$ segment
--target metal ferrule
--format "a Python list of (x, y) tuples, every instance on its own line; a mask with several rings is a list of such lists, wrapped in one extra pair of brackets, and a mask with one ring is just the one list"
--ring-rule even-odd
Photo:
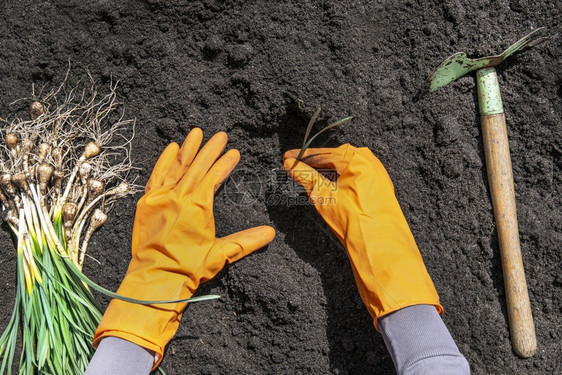
[(490, 115), (504, 113), (499, 86), (495, 68), (484, 68), (476, 71), (476, 76), (478, 93), (479, 109), (481, 115)]

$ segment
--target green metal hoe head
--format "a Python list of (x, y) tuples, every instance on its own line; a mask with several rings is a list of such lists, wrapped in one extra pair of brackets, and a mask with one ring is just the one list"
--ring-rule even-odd
[(440, 88), (472, 71), (490, 67), (495, 67), (512, 54), (527, 47), (532, 47), (548, 39), (548, 37), (543, 37), (535, 38), (538, 33), (546, 28), (542, 27), (535, 30), (522, 38), (509, 47), (502, 53), (498, 55), (491, 56), (475, 59), (471, 59), (463, 52), (456, 53), (445, 60), (427, 79), (430, 93)]

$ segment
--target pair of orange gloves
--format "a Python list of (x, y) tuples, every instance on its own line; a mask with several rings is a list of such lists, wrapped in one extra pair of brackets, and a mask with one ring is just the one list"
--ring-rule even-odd
[[(175, 143), (170, 144), (161, 155), (145, 188), (145, 195), (138, 201), (132, 236), (132, 260), (117, 294), (143, 300), (173, 300), (190, 298), (201, 283), (211, 279), (228, 263), (234, 262), (271, 242), (276, 234), (271, 226), (254, 227), (222, 238), (216, 238), (213, 211), (214, 194), (240, 160), (240, 153), (234, 149), (222, 154), (227, 142), (227, 135), (221, 132), (213, 136), (199, 152), (204, 133), (196, 127), (188, 135), (181, 148)], [(318, 211), (346, 248), (361, 297), (374, 320), (376, 328), (378, 318), (407, 306), (422, 304), (434, 305), (442, 313), (438, 296), (395, 196), (392, 183), (383, 165), (367, 148), (356, 148), (347, 144), (337, 148), (309, 149), (304, 155), (303, 162), (295, 162), (299, 150), (288, 151), (284, 156), (284, 165), (289, 175), (304, 187)], [(94, 347), (105, 337), (115, 335), (155, 352), (155, 368), (160, 362), (166, 345), (176, 333), (185, 303), (154, 305), (140, 305), (113, 299), (110, 303), (95, 334)], [(325, 179), (315, 168), (336, 170), (339, 176), (335, 182)]]

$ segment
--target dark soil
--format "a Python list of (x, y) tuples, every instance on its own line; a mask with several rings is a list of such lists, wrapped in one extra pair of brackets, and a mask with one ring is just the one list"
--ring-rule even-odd
[[(561, 191), (562, 146), (561, 3), (555, 0), (338, 1), (98, 1), (5, 1), (0, 9), (0, 115), (8, 118), (29, 104), (10, 105), (14, 100), (30, 96), (32, 87), (60, 84), (71, 61), (70, 83), (84, 77), (86, 67), (103, 91), (112, 80), (120, 80), (118, 92), (129, 117), (137, 120), (134, 154), (141, 184), (145, 183), (160, 152), (170, 141), (181, 142), (191, 127), (201, 126), (207, 138), (217, 131), (227, 131), (231, 147), (241, 150), (242, 158), (236, 175), (243, 191), (235, 191), (232, 181), (217, 194), (215, 206), (218, 236), (256, 225), (269, 223), (277, 229), (277, 238), (266, 248), (228, 267), (199, 291), (225, 295), (219, 302), (193, 304), (187, 309), (176, 337), (170, 344), (162, 368), (169, 374), (393, 374), (393, 364), (359, 297), (344, 250), (312, 207), (288, 201), (299, 196), (278, 193), (282, 152), (300, 145), (308, 119), (321, 106), (320, 126), (352, 114), (355, 119), (319, 140), (316, 145), (336, 146), (343, 143), (369, 147), (386, 166), (394, 182), (399, 200), (445, 307), (444, 320), (475, 374), (553, 374), (562, 372), (562, 273), (561, 268), (562, 228)], [(532, 359), (520, 359), (511, 350), (497, 238), (487, 183), (473, 74), (431, 94), (416, 97), (425, 77), (446, 57), (459, 50), (475, 57), (498, 53), (534, 28), (549, 26), (550, 41), (513, 57), (498, 68), (508, 126), (515, 182), (521, 244), (538, 341), (538, 352)], [(91, 240), (90, 253), (102, 263), (89, 262), (84, 272), (106, 287), (116, 290), (128, 264), (136, 195), (116, 205), (105, 227)], [(11, 311), (15, 278), (15, 251), (6, 225), (0, 236), (0, 280), (4, 292), (1, 300), (0, 327), (5, 327)]]

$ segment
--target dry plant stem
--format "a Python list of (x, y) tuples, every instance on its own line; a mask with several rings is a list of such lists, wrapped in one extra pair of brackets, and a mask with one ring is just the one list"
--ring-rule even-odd
[(299, 153), (292, 168), (296, 166), (297, 162), (302, 160), (304, 153), (316, 137), (317, 137), (324, 132), (330, 129), (343, 124), (349, 121), (354, 118), (351, 116), (341, 119), (323, 128), (318, 132), (309, 138), (310, 133), (314, 124), (316, 121), (319, 114), (320, 114), (321, 108), (318, 108), (310, 120), (308, 124), (303, 142), (303, 144)]
[(308, 138), (312, 128), (315, 122), (321, 111), (321, 107), (320, 109), (319, 107), (313, 115), (308, 124), (303, 141), (303, 144), (299, 153), (296, 159), (297, 160), (301, 160), (302, 156), (303, 155), (306, 148), (306, 142)]
[(83, 265), (85, 254), (86, 256), (86, 250), (90, 239), (93, 233), (107, 221), (107, 215), (97, 208), (93, 213), (91, 217), (90, 224), (86, 232), (82, 245), (80, 249), (80, 254), (78, 264), (79, 269), (81, 270)]
[[(89, 158), (98, 154), (99, 152), (99, 146), (91, 142), (86, 147), (83, 153), (78, 160), (69, 178), (64, 192), (57, 206), (57, 210), (54, 212), (58, 214), (58, 213), (62, 207), (68, 196), (72, 187), (75, 178), (82, 164)], [(97, 152), (93, 151), (97, 148)], [(92, 151), (89, 151), (91, 147)]]
[(75, 248), (73, 247), (72, 234), (72, 226), (77, 214), (78, 209), (75, 203), (71, 202), (64, 204), (62, 210), (63, 225), (65, 232), (65, 237), (67, 245), (68, 251), (71, 255), (75, 253)]
[(84, 184), (82, 187), (82, 191), (81, 195), (80, 200), (77, 205), (77, 212), (81, 212), (80, 211), (84, 205), (88, 197), (88, 188), (87, 184)]
[(129, 184), (123, 183), (116, 187), (107, 191), (93, 199), (81, 212), (76, 220), (71, 233), (72, 242), (72, 246), (76, 249), (78, 248), (79, 242), (83, 228), (85, 224), (85, 218), (96, 205), (103, 199), (115, 196), (123, 195), (129, 193), (130, 189)]

